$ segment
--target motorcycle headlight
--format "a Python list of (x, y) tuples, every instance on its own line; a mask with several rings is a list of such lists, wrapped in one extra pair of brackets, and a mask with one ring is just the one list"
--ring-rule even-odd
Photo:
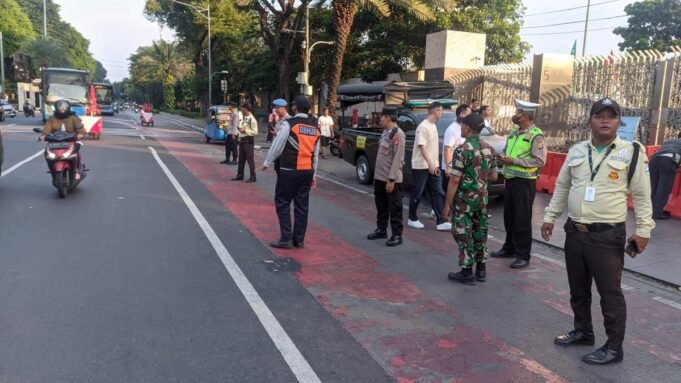
[(62, 158), (65, 159), (69, 158), (72, 155), (73, 151), (71, 150), (69, 150), (67, 151), (62, 154)]
[(47, 149), (45, 155), (48, 159), (52, 160), (56, 159), (56, 154), (48, 150)]

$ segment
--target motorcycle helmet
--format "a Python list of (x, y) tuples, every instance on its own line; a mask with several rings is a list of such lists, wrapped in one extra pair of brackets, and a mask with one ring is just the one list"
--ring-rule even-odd
[(54, 116), (59, 119), (62, 120), (67, 118), (73, 114), (71, 110), (71, 105), (68, 100), (60, 99), (54, 105), (55, 113), (54, 111)]

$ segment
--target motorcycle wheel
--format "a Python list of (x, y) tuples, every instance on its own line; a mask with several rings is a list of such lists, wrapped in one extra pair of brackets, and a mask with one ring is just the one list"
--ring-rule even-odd
[(55, 173), (55, 187), (57, 188), (60, 198), (65, 199), (68, 194), (68, 171), (69, 170)]
[(339, 157), (340, 153), (340, 150), (338, 146), (334, 145), (330, 145), (330, 151), (333, 156), (338, 157)]

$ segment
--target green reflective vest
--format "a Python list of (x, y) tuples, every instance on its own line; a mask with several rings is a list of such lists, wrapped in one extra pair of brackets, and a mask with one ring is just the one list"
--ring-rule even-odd
[[(543, 135), (542, 130), (537, 127), (534, 127), (526, 132), (521, 134), (517, 134), (517, 130), (512, 133), (508, 138), (505, 152), (506, 157), (524, 159), (532, 157), (532, 143), (537, 135)], [(516, 165), (505, 165), (502, 173), (505, 178), (517, 178), (536, 179), (539, 173), (538, 167), (528, 168)]]

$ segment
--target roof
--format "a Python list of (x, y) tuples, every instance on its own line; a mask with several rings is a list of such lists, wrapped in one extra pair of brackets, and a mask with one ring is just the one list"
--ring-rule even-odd
[(423, 99), (427, 98), (434, 99), (451, 98), (455, 89), (452, 83), (445, 81), (430, 81), (412, 82), (395, 81), (391, 82), (377, 82), (366, 84), (355, 84), (341, 85), (338, 90), (338, 100), (349, 102), (378, 101), (386, 100), (391, 103), (398, 103), (406, 99), (415, 98)]
[(44, 68), (43, 71), (54, 71), (67, 72), (76, 73), (89, 74), (89, 72), (87, 71), (74, 69), (68, 68)]

